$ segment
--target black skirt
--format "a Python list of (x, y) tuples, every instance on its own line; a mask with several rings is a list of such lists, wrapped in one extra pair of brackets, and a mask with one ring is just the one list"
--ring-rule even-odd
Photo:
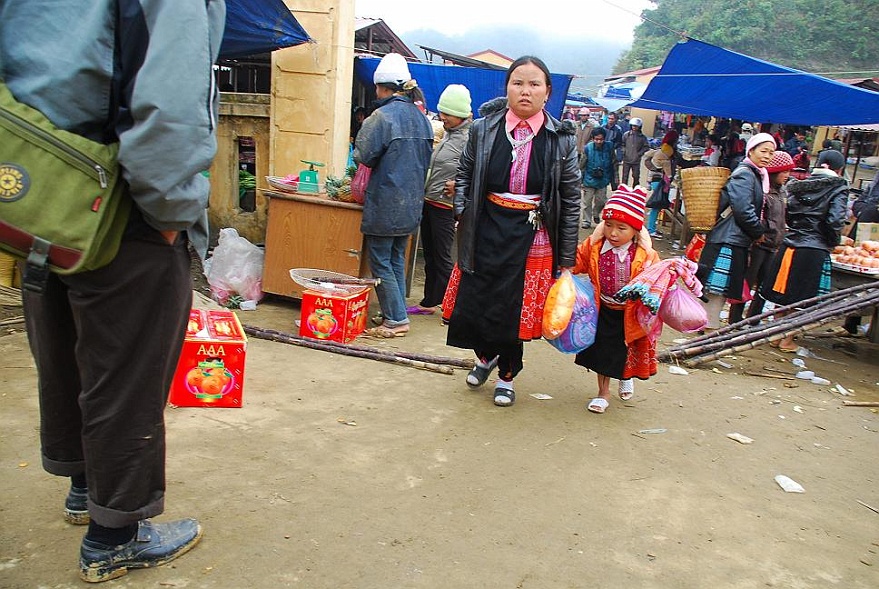
[(628, 352), (624, 332), (624, 311), (620, 309), (612, 309), (606, 304), (602, 304), (599, 308), (598, 322), (595, 341), (592, 345), (576, 355), (574, 363), (606, 376), (619, 379), (623, 378)]
[[(830, 291), (831, 269), (829, 254), (826, 250), (815, 248), (790, 248), (786, 246), (782, 246), (768, 264), (765, 278), (760, 290), (760, 295), (766, 300), (779, 305), (789, 305)], [(778, 275), (782, 270), (785, 254), (790, 249), (794, 250), (787, 273), (787, 280), (778, 285), (779, 291), (775, 290)]]
[(527, 257), (534, 239), (534, 227), (527, 221), (529, 211), (505, 208), (486, 200), (483, 211), (477, 225), (477, 237), (474, 254), (474, 274), (462, 272), (454, 308), (449, 319), (447, 345), (468, 349), (492, 348), (501, 345), (518, 344), (524, 287), (524, 279)]

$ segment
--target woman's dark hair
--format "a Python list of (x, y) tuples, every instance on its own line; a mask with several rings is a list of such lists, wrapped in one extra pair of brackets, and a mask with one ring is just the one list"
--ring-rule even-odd
[(515, 60), (509, 67), (506, 73), (504, 88), (508, 85), (513, 71), (522, 65), (531, 64), (537, 66), (544, 73), (546, 80), (546, 84), (551, 94), (552, 87), (551, 74), (547, 66), (541, 59), (534, 56), (525, 55)]
[(719, 145), (720, 141), (721, 141), (720, 137), (716, 134), (713, 133), (708, 135), (708, 139), (715, 145)]
[(423, 91), (413, 82), (409, 88), (409, 82), (399, 85), (392, 82), (390, 83), (380, 83), (375, 85), (384, 87), (396, 94), (408, 97), (413, 103), (418, 103), (425, 104), (425, 97)]

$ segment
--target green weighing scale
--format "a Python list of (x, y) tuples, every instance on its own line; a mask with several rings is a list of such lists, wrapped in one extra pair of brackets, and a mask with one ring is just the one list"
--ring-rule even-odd
[(320, 188), (318, 173), (314, 166), (323, 167), (323, 163), (304, 160), (299, 160), (302, 162), (309, 165), (309, 169), (300, 171), (299, 178), (298, 191), (304, 193), (318, 193)]

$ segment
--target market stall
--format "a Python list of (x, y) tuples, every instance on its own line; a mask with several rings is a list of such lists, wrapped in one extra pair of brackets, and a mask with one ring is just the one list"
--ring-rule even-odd
[(368, 267), (363, 251), (363, 236), (360, 231), (362, 208), (359, 204), (331, 200), (325, 192), (311, 193), (287, 192), (276, 190), (267, 190), (263, 192), (269, 201), (263, 282), (263, 292), (300, 299), (304, 288), (292, 280), (289, 273), (291, 268), (312, 268), (329, 270), (358, 277), (368, 276)]
[[(831, 255), (832, 267), (832, 290), (840, 290), (862, 284), (874, 283), (879, 285), (879, 241), (865, 240), (855, 245), (842, 245), (837, 247)], [(869, 317), (870, 324), (867, 334), (868, 339), (873, 343), (879, 343), (879, 307), (873, 305), (858, 314)]]

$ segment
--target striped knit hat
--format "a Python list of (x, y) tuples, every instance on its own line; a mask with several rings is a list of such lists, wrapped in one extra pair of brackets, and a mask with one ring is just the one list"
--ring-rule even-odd
[(776, 150), (768, 165), (766, 166), (766, 170), (769, 174), (792, 170), (795, 166), (792, 157), (786, 152), (782, 150)]
[(613, 219), (627, 224), (633, 227), (636, 231), (640, 231), (643, 227), (647, 194), (645, 190), (639, 186), (633, 188), (620, 184), (608, 200), (601, 214), (602, 219), (608, 220)]

